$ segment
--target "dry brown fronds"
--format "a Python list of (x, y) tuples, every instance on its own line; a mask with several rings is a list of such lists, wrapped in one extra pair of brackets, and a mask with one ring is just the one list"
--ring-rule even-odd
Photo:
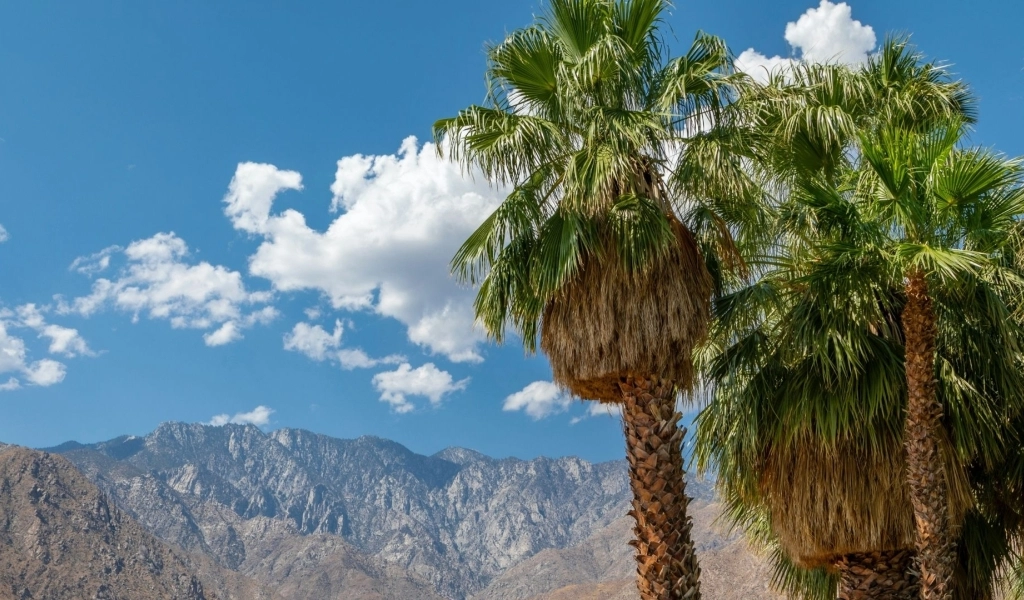
[(874, 449), (859, 440), (836, 443), (830, 447), (814, 442), (796, 442), (785, 447), (777, 446), (766, 457), (761, 484), (762, 493), (771, 510), (772, 523), (783, 549), (798, 566), (809, 568), (831, 565), (838, 556), (886, 550), (900, 550), (914, 548), (913, 514), (906, 485), (905, 462), (901, 445), (895, 439)]
[(673, 218), (672, 223), (678, 242), (640, 273), (630, 273), (609, 258), (602, 261), (594, 257), (584, 264), (579, 274), (545, 308), (542, 324), (541, 347), (551, 360), (555, 381), (580, 398), (620, 403), (621, 395), (618, 385), (620, 377), (632, 376), (647, 377), (653, 375), (673, 381), (682, 389), (689, 389), (693, 382), (692, 349), (705, 338), (710, 317), (710, 299), (713, 284), (693, 236), (683, 225)]
[[(772, 523), (783, 549), (797, 565), (809, 568), (828, 566), (842, 555), (913, 549), (915, 542), (914, 516), (907, 483), (905, 452), (899, 439), (890, 439), (873, 447), (867, 440), (854, 438), (828, 445), (800, 439), (786, 446), (774, 446), (765, 458), (761, 483), (762, 497), (771, 510)], [(943, 458), (947, 465), (950, 520), (953, 536), (957, 535), (966, 513), (973, 504), (973, 497), (962, 470), (949, 443), (942, 445)]]

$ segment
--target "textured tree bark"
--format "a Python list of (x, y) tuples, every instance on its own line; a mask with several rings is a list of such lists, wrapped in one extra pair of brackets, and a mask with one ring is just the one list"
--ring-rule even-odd
[(908, 483), (915, 516), (917, 560), (920, 574), (921, 598), (925, 600), (948, 600), (952, 598), (954, 569), (956, 559), (954, 543), (950, 530), (946, 477), (939, 444), (944, 409), (937, 399), (935, 377), (936, 319), (924, 274), (918, 271), (910, 274), (906, 285), (907, 303), (903, 310), (902, 319), (905, 338), (905, 366), (908, 396), (905, 429)]
[(623, 417), (631, 484), (634, 496), (630, 514), (635, 520), (635, 539), (630, 543), (636, 548), (637, 582), (641, 600), (699, 600), (701, 596), (699, 583), (700, 571), (691, 534), (692, 522), (686, 511), (690, 498), (686, 496), (681, 445), (685, 431), (679, 428), (680, 415), (676, 410), (673, 382), (653, 378), (622, 378), (619, 383), (623, 398)]
[(914, 600), (919, 597), (920, 587), (917, 575), (912, 570), (914, 558), (913, 552), (908, 550), (851, 554), (842, 556), (832, 564), (841, 576), (836, 600)]

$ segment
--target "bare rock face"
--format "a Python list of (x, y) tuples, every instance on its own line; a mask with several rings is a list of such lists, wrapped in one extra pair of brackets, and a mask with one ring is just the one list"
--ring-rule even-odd
[[(264, 591), (284, 600), (312, 598), (457, 600), (600, 599), (637, 597), (628, 519), (624, 519), (630, 498), (625, 461), (594, 464), (577, 458), (493, 459), (468, 449), (450, 448), (430, 457), (417, 454), (392, 441), (369, 437), (346, 441), (301, 430), (283, 429), (268, 434), (252, 426), (166, 423), (146, 437), (124, 437), (93, 445), (69, 443), (57, 448), (122, 509), (158, 537), (214, 564), (201, 573), (219, 590), (235, 590), (222, 574), (231, 573), (260, 582)], [(724, 536), (710, 525), (719, 512), (710, 484), (691, 481), (687, 492), (695, 498), (695, 536), (703, 563), (705, 598), (768, 598), (764, 566), (738, 540)]]
[(287, 525), (296, 535), (336, 535), (356, 549), (430, 582), (437, 593), (449, 598), (466, 598), (506, 570), (542, 550), (573, 545), (626, 512), (627, 482), (622, 463), (593, 464), (576, 458), (521, 460), (495, 460), (465, 449), (450, 449), (433, 456), (420, 456), (394, 442), (372, 437), (344, 440), (288, 428), (267, 434), (252, 426), (209, 426), (168, 422), (145, 438), (125, 437), (90, 446), (65, 445), (65, 455), (150, 531), (176, 545), (213, 556), (222, 566), (246, 572), (253, 552), (260, 553), (260, 542), (245, 538), (246, 524), (254, 519), (268, 519)]
[(106, 497), (63, 457), (20, 448), (8, 447), (0, 452), (0, 596), (22, 600), (63, 599), (75, 598), (103, 600), (146, 598), (150, 599), (208, 600), (203, 585), (183, 559), (109, 503)]

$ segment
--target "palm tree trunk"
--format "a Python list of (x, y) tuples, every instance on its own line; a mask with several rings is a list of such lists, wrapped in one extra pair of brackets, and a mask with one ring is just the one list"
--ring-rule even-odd
[(691, 535), (692, 523), (687, 513), (689, 499), (686, 495), (681, 444), (685, 433), (678, 425), (682, 415), (676, 411), (673, 383), (656, 377), (644, 378), (627, 377), (619, 381), (623, 402), (623, 417), (631, 484), (634, 497), (630, 514), (635, 520), (635, 539), (630, 543), (636, 548), (637, 582), (641, 600), (699, 600), (701, 596), (699, 582), (700, 572)]
[(914, 554), (909, 550), (900, 550), (842, 555), (833, 565), (840, 575), (840, 580), (837, 600), (914, 600), (919, 597), (920, 589), (918, 578), (911, 570)]
[(919, 270), (910, 274), (906, 286), (907, 302), (902, 315), (905, 340), (905, 366), (908, 393), (905, 432), (908, 482), (917, 531), (916, 541), (922, 600), (947, 600), (952, 598), (954, 568), (956, 559), (954, 541), (950, 533), (946, 478), (939, 443), (943, 414), (943, 408), (936, 395), (935, 376), (936, 320), (925, 277)]

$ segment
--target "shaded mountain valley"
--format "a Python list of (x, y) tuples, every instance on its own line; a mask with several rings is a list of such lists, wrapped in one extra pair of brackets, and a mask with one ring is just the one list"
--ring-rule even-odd
[[(628, 511), (629, 489), (624, 461), (594, 464), (577, 458), (493, 459), (468, 449), (450, 448), (431, 456), (419, 455), (392, 441), (371, 437), (343, 440), (300, 430), (282, 429), (267, 434), (254, 426), (166, 423), (145, 437), (127, 436), (89, 446), (72, 442), (40, 452), (10, 447), (0, 451), (4, 487), (0, 491), (4, 521), (0, 593), (16, 598), (264, 598), (274, 600), (317, 598), (375, 599), (398, 598), (496, 600), (635, 599)], [(726, 535), (714, 525), (720, 509), (708, 484), (694, 481), (689, 486), (706, 598), (774, 598), (767, 590), (768, 568), (735, 536)], [(72, 593), (58, 585), (78, 585)]]

